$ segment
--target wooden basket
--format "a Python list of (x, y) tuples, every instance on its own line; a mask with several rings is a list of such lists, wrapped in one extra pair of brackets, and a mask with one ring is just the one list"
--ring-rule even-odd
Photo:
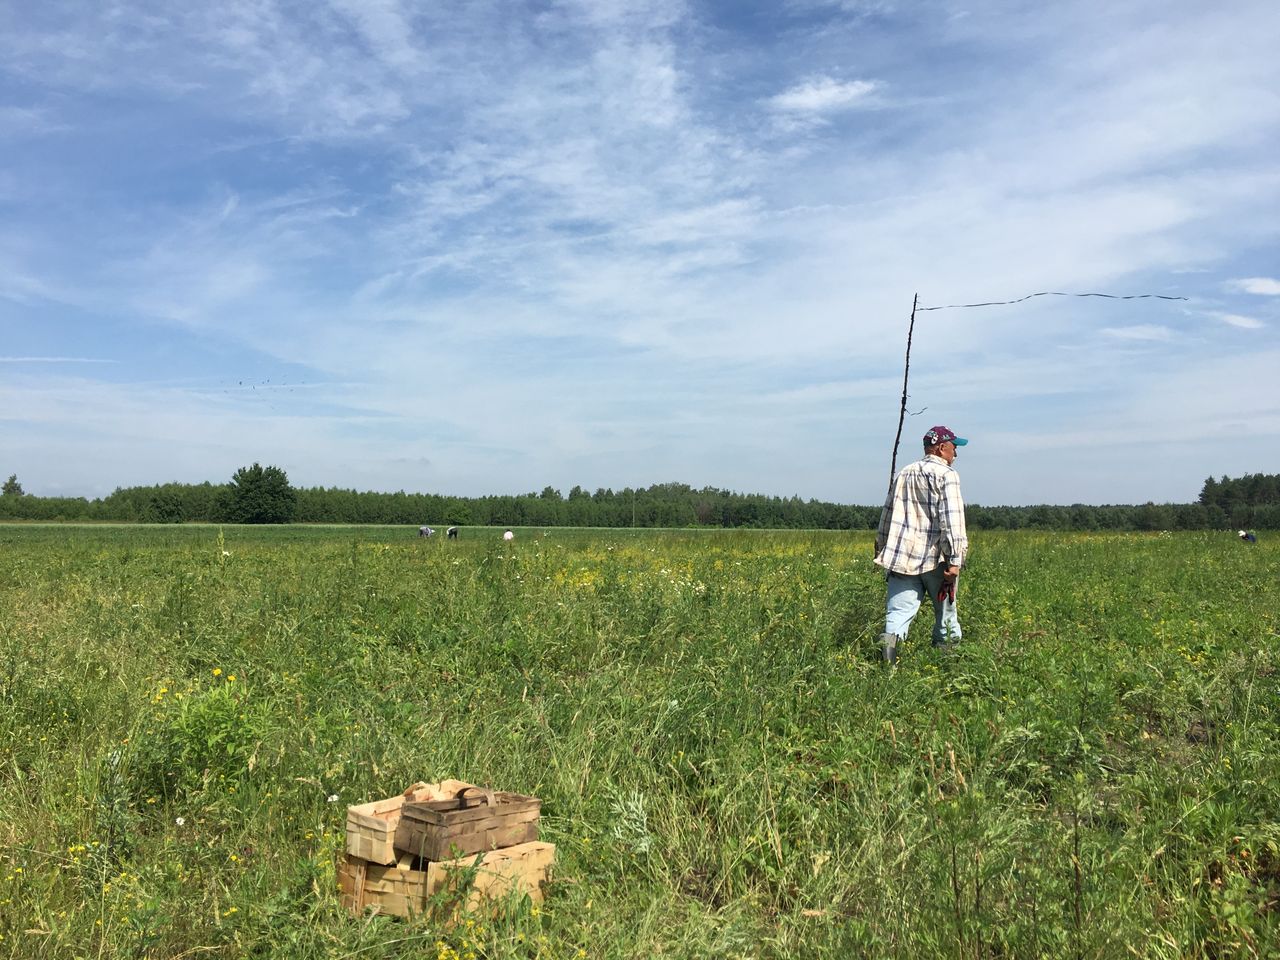
[(473, 785), (460, 780), (448, 779), (438, 784), (416, 783), (399, 796), (348, 807), (346, 827), (346, 850), (350, 855), (379, 864), (395, 864), (398, 858), (395, 848), (395, 839), (403, 807), (406, 802), (435, 800), (453, 796)]
[[(494, 909), (508, 897), (526, 895), (536, 903), (542, 900), (542, 886), (547, 881), (556, 850), (553, 844), (536, 841), (483, 853), (477, 866), (475, 855), (442, 862), (425, 862), (404, 854), (396, 864), (378, 865), (348, 855), (338, 866), (338, 880), (342, 905), (356, 917), (369, 910), (379, 914), (407, 917), (425, 914), (432, 906), (431, 897), (453, 888), (458, 890), (458, 898), (441, 898), (436, 904), (446, 909), (447, 915), (440, 919), (450, 919), (460, 910)], [(470, 886), (465, 882), (473, 870), (474, 875)]]
[(535, 841), (538, 837), (541, 802), (538, 798), (465, 786), (450, 799), (407, 802), (402, 806), (395, 841), (397, 849), (426, 860), (439, 861)]

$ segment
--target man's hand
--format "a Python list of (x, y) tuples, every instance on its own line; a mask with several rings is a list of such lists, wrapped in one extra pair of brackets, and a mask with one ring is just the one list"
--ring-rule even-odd
[(955, 603), (956, 589), (959, 567), (951, 565), (943, 570), (943, 581), (937, 595), (937, 599), (938, 603), (949, 602)]

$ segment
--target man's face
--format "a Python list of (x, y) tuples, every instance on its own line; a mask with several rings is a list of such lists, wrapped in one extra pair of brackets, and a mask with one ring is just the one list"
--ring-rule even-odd
[(945, 460), (949, 466), (953, 464), (958, 454), (957, 448), (954, 442), (950, 441), (945, 441), (938, 446), (938, 456)]

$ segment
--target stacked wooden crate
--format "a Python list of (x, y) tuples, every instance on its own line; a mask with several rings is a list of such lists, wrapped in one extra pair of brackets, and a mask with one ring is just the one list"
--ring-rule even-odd
[(539, 902), (554, 858), (555, 845), (538, 841), (540, 799), (508, 792), (483, 789), (463, 781), (445, 780), (438, 784), (414, 784), (403, 795), (347, 808), (346, 855), (337, 872), (342, 903), (355, 916), (367, 910), (397, 916), (415, 916), (440, 907), (447, 911), (473, 910), (524, 894)]

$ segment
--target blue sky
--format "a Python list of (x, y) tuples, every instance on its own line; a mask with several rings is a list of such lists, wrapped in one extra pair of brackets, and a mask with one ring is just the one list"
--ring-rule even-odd
[(896, 427), (906, 326), (915, 292), (928, 305), (1011, 299), (1042, 290), (1164, 294), (1186, 301), (1041, 298), (1010, 306), (919, 314), (901, 463), (934, 422), (972, 438), (957, 464), (972, 503), (1190, 501), (1207, 475), (1279, 471), (1280, 401), (1271, 386), (1280, 358), (1280, 11), (1271, 0), (1081, 3), (787, 0), (764, 4), (662, 0), (422, 3), (405, 0), (231, 0), (221, 4), (0, 2), (0, 474), (17, 473), (28, 493), (97, 496), (134, 483), (222, 481), (252, 460), (282, 466), (295, 484), (472, 495), (678, 482), (857, 503), (880, 502)]

